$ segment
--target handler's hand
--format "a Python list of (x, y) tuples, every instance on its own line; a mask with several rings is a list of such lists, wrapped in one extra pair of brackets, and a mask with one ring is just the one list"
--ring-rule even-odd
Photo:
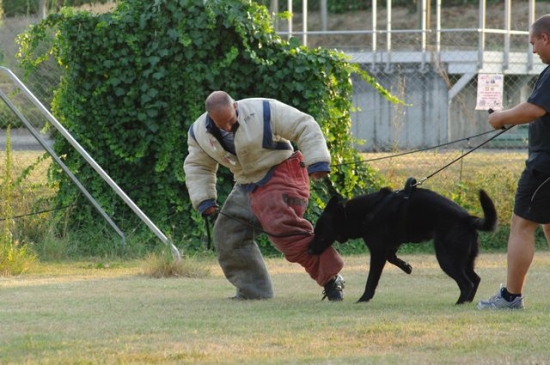
[(207, 208), (203, 213), (202, 215), (205, 216), (209, 216), (217, 213), (218, 211), (218, 207), (214, 206)]
[(500, 117), (498, 112), (494, 112), (490, 114), (489, 113), (488, 120), (489, 124), (495, 129), (504, 129), (505, 127), (506, 126), (502, 124), (500, 120)]
[(320, 171), (318, 172), (314, 172), (310, 174), (310, 178), (314, 180), (320, 180), (326, 177), (329, 173), (324, 171)]

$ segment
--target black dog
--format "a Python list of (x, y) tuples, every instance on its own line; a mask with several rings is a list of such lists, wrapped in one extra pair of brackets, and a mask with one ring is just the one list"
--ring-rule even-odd
[(424, 242), (433, 239), (437, 259), (442, 270), (458, 284), (460, 295), (456, 304), (472, 301), (475, 295), (481, 279), (474, 271), (474, 265), (478, 252), (478, 231), (494, 231), (497, 223), (497, 215), (493, 202), (484, 190), (479, 190), (479, 198), (484, 214), (484, 218), (473, 216), (454, 202), (430, 190), (419, 188), (409, 185), (404, 191), (393, 191), (388, 188), (383, 188), (378, 192), (359, 196), (344, 202), (341, 197), (332, 197), (315, 225), (315, 236), (309, 247), (310, 254), (320, 254), (337, 240), (342, 243), (354, 238), (362, 238), (371, 253), (370, 270), (364, 292), (358, 302), (370, 301), (374, 295), (386, 261), (394, 264), (410, 274), (411, 266), (396, 257), (400, 244)]

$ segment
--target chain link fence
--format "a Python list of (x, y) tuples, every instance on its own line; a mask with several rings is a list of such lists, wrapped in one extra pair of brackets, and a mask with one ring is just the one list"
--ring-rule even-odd
[[(501, 193), (507, 194), (497, 209), (509, 210), (515, 185), (526, 156), (526, 127), (516, 127), (486, 143), (495, 134), (486, 121), (486, 111), (476, 110), (477, 74), (482, 73), (504, 74), (504, 92), (503, 107), (508, 108), (526, 99), (542, 66), (538, 58), (529, 60), (527, 2), (517, 1), (520, 6), (514, 13), (522, 16), (512, 21), (513, 30), (503, 33), (499, 31), (483, 33), (484, 48), (480, 53), (477, 9), (463, 11), (464, 19), (458, 28), (457, 14), (450, 11), (441, 16), (441, 31), (434, 31), (434, 27), (418, 31), (419, 18), (409, 8), (395, 9), (388, 19), (387, 9), (378, 14), (377, 23), (381, 30), (390, 18), (394, 24), (392, 32), (376, 31), (368, 26), (373, 13), (329, 15), (327, 30), (321, 29), (320, 15), (309, 14), (307, 44), (312, 47), (322, 46), (342, 50), (393, 94), (402, 99), (406, 105), (390, 104), (359, 77), (354, 77), (354, 109), (352, 113), (352, 133), (358, 141), (357, 148), (364, 153), (364, 161), (379, 171), (393, 188), (401, 188), (407, 176), (412, 176), (452, 198), (457, 187), (473, 186), (482, 187), (487, 181), (501, 179)], [(3, 196), (3, 201), (12, 203), (11, 217), (27, 217), (18, 219), (17, 235), (30, 235), (25, 229), (28, 220), (43, 220), (36, 230), (47, 230), (51, 198), (56, 188), (47, 184), (47, 170), (51, 160), (40, 145), (5, 102), (0, 102), (0, 174), (4, 193), (11, 180), (11, 197)], [(55, 64), (47, 63), (30, 78), (26, 78), (16, 61), (17, 46), (14, 39), (30, 25), (37, 22), (36, 17), (4, 18), (0, 24), (0, 63), (14, 72), (48, 110), (60, 73)], [(50, 144), (52, 131), (46, 129), (47, 120), (4, 73), (0, 72), (0, 90), (43, 137)], [(495, 19), (503, 19), (503, 8), (495, 5), (488, 15), (488, 27), (504, 29)], [(277, 28), (283, 37), (288, 35), (288, 24), (278, 20)], [(294, 29), (301, 29), (301, 14), (296, 14), (293, 19)], [(7, 205), (0, 206), (0, 218), (6, 218)], [(11, 126), (10, 141), (7, 137), (7, 125)], [(6, 150), (7, 142), (11, 143), (11, 154)], [(31, 241), (40, 234), (34, 231)], [(397, 20), (409, 21), (401, 26)], [(299, 31), (295, 36), (304, 37)], [(543, 11), (537, 6), (539, 14)]]
[(357, 148), (364, 153), (364, 162), (379, 170), (393, 188), (402, 188), (407, 177), (412, 176), (447, 196), (457, 199), (457, 191), (467, 191), (470, 186), (474, 196), (474, 189), (494, 185), (500, 187), (492, 194), (501, 196), (502, 217), (509, 217), (516, 180), (524, 166), (527, 142), (527, 125), (516, 126), (503, 133), (493, 130), (487, 122), (487, 109), (476, 110), (479, 75), (502, 75), (504, 79), (502, 108), (510, 108), (527, 99), (539, 74), (545, 66), (531, 50), (528, 29), (534, 18), (548, 12), (548, 4), (544, 1), (524, 1), (502, 2), (485, 9), (478, 5), (470, 6), (432, 8), (423, 13), (412, 7), (386, 8), (386, 2), (379, 2), (376, 10), (342, 14), (331, 14), (324, 20), (322, 14), (308, 14), (305, 28), (302, 16), (294, 16), (291, 21), (278, 21), (277, 28), (283, 36), (295, 36), (311, 47), (323, 47), (341, 50), (395, 96), (404, 101), (405, 105), (396, 105), (387, 101), (357, 76), (353, 78), (354, 88), (354, 109), (352, 113), (352, 134), (358, 139)]
[(25, 84), (47, 109), (51, 109), (51, 101), (60, 73), (60, 69), (51, 62), (46, 62), (34, 76), (27, 78), (18, 66), (16, 55), (18, 48), (16, 38), (30, 26), (40, 21), (36, 17), (15, 17), (0, 20), (0, 64), (8, 70), (0, 69), (0, 192), (2, 204), (0, 208), (0, 226), (8, 228), (14, 242), (39, 242), (47, 236), (53, 226), (54, 211), (59, 208), (54, 205), (55, 187), (49, 184), (47, 177), (49, 167), (52, 161), (45, 149), (38, 141), (25, 124), (30, 125), (47, 146), (52, 146), (52, 137), (48, 128), (47, 119), (16, 84), (7, 71), (11, 70), (19, 79), (23, 80)]

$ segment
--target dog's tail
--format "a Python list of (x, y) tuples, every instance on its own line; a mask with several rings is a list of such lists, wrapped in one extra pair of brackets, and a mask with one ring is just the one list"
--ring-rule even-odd
[(496, 230), (498, 219), (496, 210), (493, 202), (489, 196), (482, 188), (479, 192), (479, 198), (483, 212), (484, 212), (484, 217), (482, 218), (472, 216), (472, 221), (476, 229), (482, 231), (492, 232)]

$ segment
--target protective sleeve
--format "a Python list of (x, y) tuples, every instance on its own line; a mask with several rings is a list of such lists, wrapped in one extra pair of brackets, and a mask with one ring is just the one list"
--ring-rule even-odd
[(296, 143), (298, 147), (304, 155), (304, 161), (308, 167), (315, 164), (320, 163), (330, 164), (331, 160), (330, 154), (323, 134), (319, 125), (312, 116), (301, 111), (291, 106), (287, 105), (275, 100), (270, 100), (271, 106), (271, 121), (273, 133), (281, 137)]
[[(217, 197), (216, 184), (216, 175), (218, 168), (218, 163), (202, 149), (190, 130), (188, 137), (188, 154), (185, 159), (184, 163), (185, 181), (192, 204), (195, 209), (198, 209), (200, 204), (208, 200), (216, 201)], [(190, 127), (193, 128), (195, 124)]]

